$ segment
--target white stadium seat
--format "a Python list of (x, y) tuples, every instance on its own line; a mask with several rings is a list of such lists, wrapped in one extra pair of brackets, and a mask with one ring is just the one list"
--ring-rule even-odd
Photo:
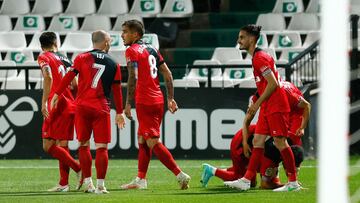
[(274, 48), (276, 50), (282, 50), (292, 48), (301, 48), (302, 46), (301, 40), (300, 33), (293, 31), (290, 31), (286, 32), (278, 33), (274, 34), (273, 38), (269, 47), (272, 48)]
[(112, 39), (111, 44), (111, 48), (109, 49), (114, 51), (117, 50), (125, 50), (126, 48), (123, 43), (123, 41), (121, 37), (122, 31), (110, 31), (107, 33), (109, 33)]
[(242, 59), (242, 52), (238, 48), (232, 47), (216, 47), (214, 51), (211, 60), (216, 60), (220, 62), (220, 64), (223, 64), (230, 60), (235, 59)]
[(78, 31), (79, 27), (78, 21), (77, 17), (73, 16), (67, 16), (63, 15), (65, 16), (54, 16), (51, 21), (48, 30), (51, 31), (58, 32), (61, 34), (65, 34), (72, 31)]
[(306, 9), (306, 13), (320, 13), (320, 0), (310, 0)]
[(124, 14), (126, 15), (121, 15), (117, 16), (115, 23), (112, 30), (115, 31), (121, 31), (122, 29), (122, 25), (125, 21), (130, 20), (138, 20), (143, 23), (143, 18), (141, 16), (129, 14)]
[(301, 31), (304, 33), (306, 33), (310, 31), (316, 31), (320, 30), (320, 21), (317, 15), (316, 14), (308, 13), (302, 13), (298, 14), (295, 14), (291, 19), (288, 27), (287, 30), (292, 30)]
[(10, 16), (6, 15), (0, 15), (0, 32), (5, 32), (10, 31), (14, 28), (12, 28), (12, 24)]
[(155, 34), (151, 33), (147, 33), (143, 35), (142, 39), (144, 43), (152, 45), (152, 46), (158, 50), (159, 50), (159, 43), (158, 36)]
[(60, 0), (36, 0), (33, 8), (31, 13), (34, 14), (43, 15), (41, 16), (49, 17), (54, 15), (59, 14), (63, 12), (63, 8), (62, 1)]
[(127, 14), (129, 10), (127, 0), (102, 0), (99, 8), (97, 12), (98, 15), (104, 15), (114, 17), (123, 14)]
[(134, 2), (131, 9), (129, 13), (131, 14), (138, 15), (142, 17), (154, 17), (161, 12), (161, 9), (160, 0), (134, 0)]
[(7, 52), (4, 60), (7, 61), (14, 61), (17, 65), (18, 66), (24, 64), (24, 62), (29, 61), (34, 61), (34, 59), (33, 52), (30, 50), (23, 50), (21, 51), (9, 51)]
[(70, 0), (69, 4), (64, 13), (66, 15), (85, 16), (85, 15), (94, 14), (96, 10), (95, 1), (93, 0)]
[(257, 19), (256, 25), (258, 25), (262, 26), (262, 31), (271, 32), (277, 32), (285, 30), (286, 26), (285, 20), (283, 15), (278, 13), (269, 13), (265, 14), (260, 14)]
[(90, 51), (92, 48), (91, 34), (89, 33), (68, 33), (66, 36), (64, 41), (60, 49), (62, 51), (70, 52), (83, 51)]
[(123, 66), (127, 66), (126, 65), (125, 50), (113, 50), (115, 51), (110, 50), (109, 53), (109, 54), (115, 61), (117, 63)]
[(92, 31), (90, 32), (97, 30), (104, 30), (106, 31), (111, 30), (111, 23), (109, 17), (102, 15), (89, 15), (91, 16), (86, 16), (83, 23), (81, 28), (79, 29), (82, 31)]
[(163, 10), (162, 13), (158, 14), (157, 17), (166, 18), (179, 18), (190, 17), (192, 16), (194, 11), (193, 7), (193, 3), (192, 0), (167, 0), (166, 2)]
[[(188, 75), (183, 78), (184, 79), (195, 79), (199, 81), (200, 82), (207, 82), (208, 73), (208, 69), (206, 68), (196, 68), (191, 69)], [(220, 65), (220, 62), (216, 60), (195, 60), (193, 64), (194, 65)], [(211, 75), (212, 79), (215, 77), (221, 77), (222, 73), (221, 72), (221, 68), (214, 68), (212, 69), (211, 70)]]
[(320, 31), (315, 31), (307, 33), (303, 46), (303, 48), (307, 48), (311, 45), (316, 41), (320, 39)]
[(291, 16), (296, 13), (302, 13), (304, 10), (303, 0), (277, 0), (274, 7), (273, 12), (274, 13), (281, 13), (285, 16)]
[(6, 15), (15, 16), (27, 14), (30, 12), (30, 6), (28, 0), (3, 0), (0, 12), (1, 15)]
[(44, 19), (42, 16), (38, 15), (26, 15), (18, 17), (17, 22), (15, 26), (14, 31), (22, 31), (27, 34), (32, 34), (39, 31), (43, 31), (45, 28), (45, 24)]
[(13, 32), (8, 32), (0, 33), (0, 51), (16, 51), (14, 50), (20, 51), (26, 48), (26, 42), (25, 35), (23, 32), (11, 31)]
[[(27, 48), (28, 49), (34, 51), (41, 51), (42, 49), (41, 50), (41, 45), (39, 39), (42, 33), (43, 32), (36, 32), (33, 36), (31, 41)], [(58, 33), (55, 33), (57, 37), (58, 47), (60, 47), (60, 37)]]

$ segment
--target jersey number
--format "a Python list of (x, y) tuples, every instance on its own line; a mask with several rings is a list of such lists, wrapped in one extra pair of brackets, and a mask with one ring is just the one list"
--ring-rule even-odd
[(153, 79), (155, 79), (157, 77), (157, 73), (158, 69), (156, 66), (156, 60), (154, 56), (153, 55), (149, 55), (148, 60), (150, 68), (150, 74)]
[(93, 79), (91, 87), (95, 89), (96, 87), (97, 89), (98, 82), (103, 73), (105, 69), (105, 65), (94, 63), (93, 68), (97, 69), (97, 71)]
[(61, 76), (64, 77), (66, 73), (65, 69), (63, 65), (61, 65), (58, 67), (58, 71)]

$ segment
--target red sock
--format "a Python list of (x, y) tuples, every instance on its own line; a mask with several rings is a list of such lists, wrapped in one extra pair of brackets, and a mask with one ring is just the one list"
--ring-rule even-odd
[(287, 175), (290, 182), (298, 180), (297, 179), (296, 170), (294, 156), (292, 151), (290, 147), (287, 147), (280, 152), (281, 154), (284, 166), (285, 166)]
[(138, 177), (142, 179), (146, 178), (146, 176), (150, 160), (152, 155), (152, 151), (150, 149), (147, 145), (146, 143), (144, 144), (139, 144), (138, 159)]
[(252, 151), (252, 155), (251, 155), (249, 163), (248, 168), (244, 176), (244, 178), (249, 179), (247, 180), (252, 180), (253, 178), (256, 174), (257, 169), (258, 169), (261, 162), (263, 156), (264, 150), (263, 148), (254, 148)]
[(158, 158), (168, 169), (172, 171), (174, 175), (178, 175), (181, 171), (179, 167), (177, 165), (171, 154), (167, 148), (161, 143), (157, 143), (153, 148), (153, 150), (155, 154)]
[(68, 166), (74, 170), (75, 172), (79, 172), (80, 170), (80, 166), (78, 162), (76, 162), (66, 150), (54, 144), (49, 148), (48, 153), (53, 157), (57, 159), (62, 163)]
[(107, 148), (99, 148), (97, 149), (96, 150), (96, 156), (95, 165), (97, 173), (97, 179), (105, 179), (106, 174), (108, 166), (108, 152)]
[(92, 163), (92, 157), (90, 151), (90, 147), (88, 146), (80, 146), (78, 150), (78, 154), (83, 178), (86, 178), (91, 177), (92, 173), (91, 169)]
[[(59, 162), (59, 166), (60, 178), (59, 185), (63, 186), (68, 185), (69, 172), (70, 168), (69, 166), (65, 164), (60, 161)], [(67, 151), (68, 154), (69, 152), (69, 148), (66, 146), (60, 146), (66, 151)]]
[(225, 181), (231, 181), (235, 180), (239, 178), (239, 175), (237, 174), (233, 171), (224, 170), (220, 169), (216, 169), (215, 174), (215, 176), (220, 178)]

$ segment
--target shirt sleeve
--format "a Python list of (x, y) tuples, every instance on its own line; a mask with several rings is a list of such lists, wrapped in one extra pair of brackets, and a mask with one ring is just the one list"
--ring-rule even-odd
[(163, 57), (158, 49), (157, 52), (159, 61), (158, 62), (158, 66), (162, 65), (165, 61), (164, 61)]
[(38, 63), (41, 69), (45, 68), (46, 67), (50, 67), (49, 63), (50, 63), (48, 58), (43, 55), (40, 55), (37, 60)]
[(123, 100), (122, 96), (121, 79), (121, 72), (120, 65), (117, 65), (115, 77), (112, 86), (113, 96), (116, 110), (117, 114), (121, 114), (123, 111)]
[(125, 55), (127, 63), (130, 62), (138, 62), (138, 56), (136, 51), (134, 51), (131, 47), (127, 49), (125, 53)]
[(83, 55), (81, 54), (77, 56), (76, 57), (74, 60), (74, 62), (70, 69), (70, 71), (72, 71), (76, 73), (77, 75), (80, 71), (81, 65), (82, 62), (81, 62), (83, 58)]
[(256, 57), (253, 61), (253, 65), (254, 69), (258, 72), (263, 76), (264, 76), (270, 73), (271, 71), (271, 65), (270, 61), (266, 58), (261, 56), (260, 57), (254, 56)]

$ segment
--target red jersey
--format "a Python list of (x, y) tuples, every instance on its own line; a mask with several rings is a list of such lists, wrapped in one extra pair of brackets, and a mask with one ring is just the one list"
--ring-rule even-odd
[[(234, 136), (232, 139), (230, 146), (230, 150), (232, 151), (236, 151), (238, 149), (242, 147), (242, 129), (240, 129)], [(252, 144), (253, 136), (255, 132), (256, 125), (251, 125), (249, 126), (248, 137), (248, 142), (251, 148), (252, 148)]]
[(158, 50), (149, 45), (145, 44), (139, 40), (138, 42), (133, 44), (128, 48), (125, 53), (127, 62), (134, 62), (135, 66), (135, 71), (137, 82), (136, 81), (135, 101), (136, 103), (148, 105), (164, 103), (163, 95), (161, 91), (159, 82), (158, 73), (158, 67), (165, 62), (162, 57)]
[[(62, 79), (65, 75), (67, 71), (67, 70), (72, 64), (70, 60), (66, 57), (62, 55), (59, 53), (51, 52), (47, 51), (39, 55), (37, 60), (39, 65), (41, 69), (48, 68), (50, 68), (52, 78), (52, 82), (50, 91), (48, 99), (48, 103), (49, 105), (54, 94), (56, 89), (60, 86), (60, 83)], [(61, 96), (64, 98), (67, 103), (68, 110), (73, 111), (73, 103), (74, 99), (71, 92), (70, 88), (67, 86)]]
[(77, 96), (75, 101), (76, 105), (83, 106), (101, 111), (110, 112), (110, 92), (113, 88), (116, 110), (118, 113), (122, 113), (122, 102), (120, 82), (121, 82), (121, 74), (120, 65), (115, 62), (107, 53), (99, 50), (93, 50), (78, 55), (75, 59), (72, 67), (71, 74), (67, 74), (58, 90), (56, 90), (56, 93), (63, 91), (63, 87), (77, 74), (79, 74), (78, 83), (78, 89)]
[[(256, 47), (252, 60), (253, 72), (257, 88), (259, 95), (263, 94), (264, 91), (267, 85), (267, 80), (263, 77), (271, 72), (274, 74), (277, 81), (279, 81), (279, 74), (277, 70), (275, 65), (274, 60), (271, 56), (264, 51)], [(290, 112), (290, 110), (285, 91), (281, 87), (277, 87), (267, 100), (266, 100), (261, 104), (261, 108), (265, 113), (266, 115), (271, 114), (277, 112)]]
[(303, 94), (302, 93), (295, 85), (291, 83), (286, 81), (283, 81), (281, 82), (284, 90), (285, 90), (290, 107), (291, 111), (290, 115), (292, 115), (294, 114), (302, 116), (304, 110), (303, 108), (299, 108), (298, 105), (302, 99), (303, 98)]

